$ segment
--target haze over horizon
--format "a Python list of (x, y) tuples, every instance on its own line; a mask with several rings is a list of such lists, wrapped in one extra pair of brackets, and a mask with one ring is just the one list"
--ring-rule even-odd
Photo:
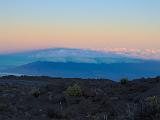
[(7, 0), (3, 1), (0, 1), (0, 35), (0, 53), (18, 52), (21, 51), (37, 49), (42, 49), (56, 47), (74, 48), (78, 48), (98, 50), (106, 51), (123, 52), (128, 52), (132, 54), (136, 52), (141, 53), (141, 55), (147, 54), (147, 57), (151, 57), (160, 59), (160, 15), (160, 1), (156, 0), (136, 0), (132, 1), (124, 0), (69, 0), (54, 0), (56, 1), (48, 0), (45, 1), (41, 0), (13, 0)]

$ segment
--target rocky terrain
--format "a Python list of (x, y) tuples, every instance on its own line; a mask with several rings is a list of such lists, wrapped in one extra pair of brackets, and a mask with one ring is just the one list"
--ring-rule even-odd
[(143, 78), (131, 81), (126, 80), (128, 79), (123, 79), (119, 82), (115, 82), (110, 80), (105, 80), (101, 79), (97, 80), (87, 79), (69, 79), (59, 78), (39, 77), (35, 77), (23, 76), (19, 77), (13, 76), (6, 76), (0, 78), (0, 120), (160, 120), (160, 77), (152, 78)]

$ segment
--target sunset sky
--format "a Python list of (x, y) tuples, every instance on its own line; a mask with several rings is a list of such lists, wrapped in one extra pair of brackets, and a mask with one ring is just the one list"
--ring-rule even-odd
[(55, 47), (87, 48), (92, 49), (114, 49), (118, 48), (131, 49), (151, 49), (155, 50), (160, 49), (160, 0), (1, 0), (0, 3), (0, 53), (29, 50), (32, 49), (39, 49)]

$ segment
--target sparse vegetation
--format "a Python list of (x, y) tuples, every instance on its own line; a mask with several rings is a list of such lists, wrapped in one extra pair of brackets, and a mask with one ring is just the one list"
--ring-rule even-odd
[(39, 88), (33, 88), (31, 89), (31, 93), (35, 98), (36, 96), (36, 98), (40, 96), (41, 93)]
[(140, 105), (140, 107), (138, 115), (137, 114), (138, 118), (136, 119), (140, 120), (138, 119), (149, 120), (160, 120), (160, 102), (157, 96), (152, 96), (148, 97), (143, 101), (142, 102)]
[(123, 85), (127, 84), (129, 82), (128, 78), (124, 78), (120, 80), (120, 83)]
[(9, 109), (9, 105), (5, 103), (0, 103), (0, 113), (3, 112), (7, 112)]
[(160, 90), (159, 83), (156, 82), (159, 77), (153, 78), (134, 80), (135, 81), (121, 80), (124, 82), (116, 82), (108, 80), (92, 80), (70, 79), (53, 78), (45, 77), (29, 77), (25, 76), (19, 77), (15, 77), (13, 82), (13, 76), (7, 77), (0, 78), (0, 120), (49, 120), (160, 120)]
[(68, 87), (66, 91), (65, 90), (66, 95), (71, 96), (81, 96), (82, 95), (82, 91), (79, 85), (75, 84), (73, 85)]
[(148, 105), (153, 106), (158, 106), (159, 104), (158, 97), (156, 96), (151, 96), (146, 98), (146, 103), (147, 101)]

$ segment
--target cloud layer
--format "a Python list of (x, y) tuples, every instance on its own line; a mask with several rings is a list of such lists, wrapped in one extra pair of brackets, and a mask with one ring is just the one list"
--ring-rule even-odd
[(141, 58), (145, 59), (149, 59), (160, 60), (160, 49), (142, 49), (144, 50), (140, 49), (132, 48), (133, 49), (121, 48), (104, 48), (103, 51), (107, 52), (111, 52), (127, 56), (132, 57)]

